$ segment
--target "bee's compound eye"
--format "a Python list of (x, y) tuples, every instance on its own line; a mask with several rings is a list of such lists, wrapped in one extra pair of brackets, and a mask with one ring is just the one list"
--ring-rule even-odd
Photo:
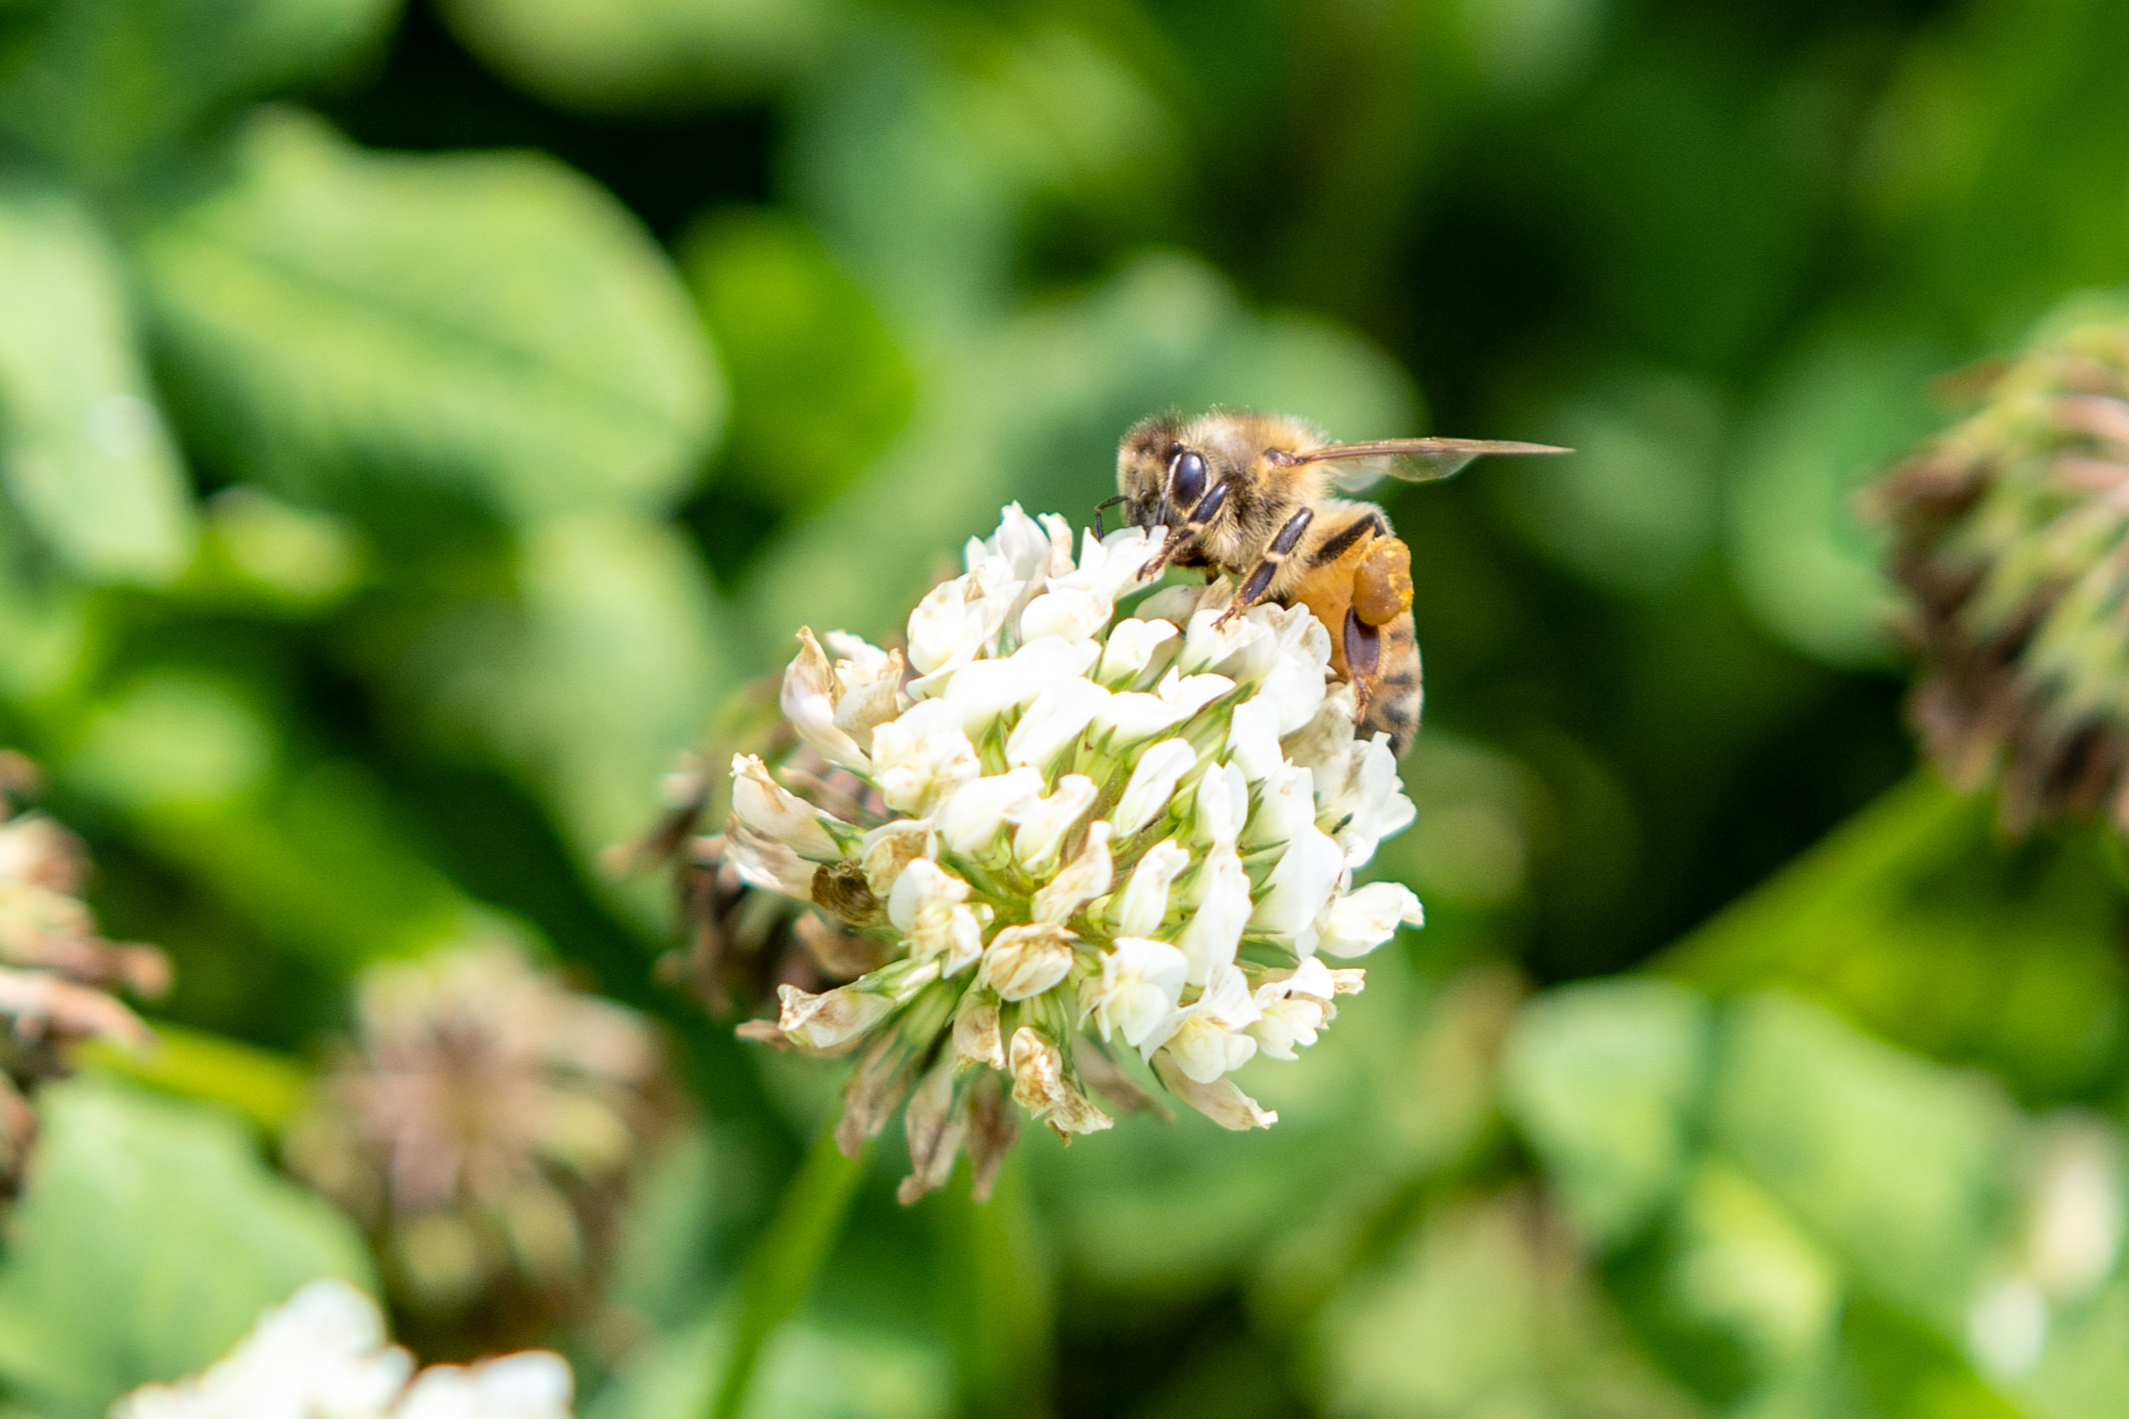
[(1202, 456), (1195, 451), (1186, 450), (1175, 458), (1170, 488), (1170, 502), (1177, 508), (1187, 510), (1194, 507), (1205, 493), (1207, 480), (1207, 469)]

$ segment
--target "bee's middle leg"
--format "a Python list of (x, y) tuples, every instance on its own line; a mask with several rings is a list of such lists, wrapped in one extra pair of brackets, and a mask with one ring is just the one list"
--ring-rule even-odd
[(1285, 559), (1298, 544), (1314, 517), (1313, 509), (1304, 506), (1293, 513), (1273, 540), (1263, 557), (1252, 570), (1228, 608), (1214, 625), (1223, 626), (1264, 598)]

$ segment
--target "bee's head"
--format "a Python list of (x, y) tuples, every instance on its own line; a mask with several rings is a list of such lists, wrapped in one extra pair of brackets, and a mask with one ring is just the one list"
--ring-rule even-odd
[(1186, 426), (1178, 416), (1168, 415), (1145, 418), (1126, 434), (1118, 450), (1118, 489), (1129, 525), (1150, 528), (1158, 525), (1177, 526), (1206, 490), (1210, 479), (1204, 454), (1185, 443)]

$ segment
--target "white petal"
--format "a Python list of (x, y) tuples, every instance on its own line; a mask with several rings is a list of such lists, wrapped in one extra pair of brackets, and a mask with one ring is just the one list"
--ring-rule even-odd
[(1100, 644), (1091, 641), (1075, 642), (1051, 636), (1028, 642), (1005, 659), (972, 661), (954, 673), (944, 692), (944, 698), (961, 712), (964, 729), (973, 738), (979, 737), (997, 716), (1028, 703), (1053, 684), (1083, 674), (1100, 654)]
[(1258, 933), (1288, 941), (1299, 956), (1310, 955), (1317, 945), (1316, 921), (1341, 885), (1345, 872), (1343, 854), (1334, 840), (1310, 824), (1292, 840), (1269, 876), (1249, 926)]
[(1023, 868), (1044, 875), (1054, 868), (1066, 836), (1093, 805), (1099, 791), (1094, 781), (1084, 775), (1072, 774), (1062, 777), (1050, 795), (1021, 808), (1011, 819), (1017, 826), (1013, 841), (1013, 855)]
[(941, 701), (925, 701), (875, 730), (873, 742), (874, 780), (889, 807), (916, 817), (929, 816), (954, 790), (980, 776), (980, 762), (956, 708)]
[(1417, 815), (1412, 801), (1404, 794), (1387, 735), (1378, 734), (1355, 750), (1350, 786), (1343, 802), (1324, 812), (1325, 819), (1342, 825), (1336, 833), (1350, 868), (1358, 868), (1370, 860), (1381, 841), (1408, 828)]
[(809, 627), (799, 630), (801, 651), (785, 670), (780, 693), (780, 708), (803, 741), (832, 763), (865, 771), (870, 767), (854, 736), (835, 723), (836, 689), (832, 667)]
[(1155, 692), (1128, 692), (1115, 694), (1095, 722), (1095, 729), (1115, 745), (1127, 745), (1155, 735), (1183, 722), (1235, 687), (1225, 676), (1205, 674), (1186, 677), (1172, 669)]
[(1260, 695), (1236, 707), (1232, 715), (1226, 747), (1230, 761), (1240, 768), (1250, 783), (1261, 781), (1277, 770), (1284, 761), (1278, 736), (1279, 710), (1277, 703)]
[(1050, 883), (1036, 892), (1032, 902), (1032, 915), (1035, 921), (1063, 923), (1089, 901), (1109, 892), (1113, 878), (1113, 865), (1109, 845), (1113, 829), (1108, 821), (1097, 821), (1089, 826), (1086, 842), (1078, 856), (1058, 873)]
[(1252, 848), (1285, 843), (1316, 824), (1317, 806), (1311, 769), (1285, 763), (1265, 779), (1241, 839), (1244, 845)]
[(1073, 746), (1110, 701), (1110, 693), (1089, 680), (1075, 677), (1058, 681), (1039, 693), (1006, 741), (1006, 758), (1009, 765), (1030, 765), (1045, 769), (1069, 747)]
[(1053, 635), (1073, 642), (1089, 639), (1106, 625), (1111, 614), (1111, 603), (1087, 591), (1068, 588), (1053, 588), (1030, 601), (1020, 618), (1021, 636), (1025, 641)]
[(979, 778), (960, 787), (939, 809), (934, 818), (942, 841), (950, 851), (972, 858), (989, 857), (1009, 819), (1040, 798), (1046, 785), (1042, 774), (1033, 768), (1021, 767), (1004, 774)]
[(724, 861), (749, 885), (762, 890), (777, 892), (805, 901), (811, 901), (812, 884), (818, 869), (817, 864), (802, 859), (786, 844), (754, 833), (742, 823), (734, 823), (727, 828)]
[(1103, 956), (1101, 977), (1091, 993), (1085, 1013), (1092, 1018), (1105, 1041), (1119, 1032), (1130, 1046), (1154, 1048), (1167, 1037), (1152, 1038), (1178, 1013), (1178, 1001), (1186, 979), (1187, 961), (1176, 947), (1157, 940), (1124, 936), (1116, 939), (1113, 949)]
[(1006, 559), (990, 556), (967, 573), (930, 590), (913, 611), (907, 625), (908, 660), (924, 679), (910, 689), (920, 699), (934, 693), (944, 676), (971, 661), (995, 640), (1026, 584), (1014, 576)]
[(735, 755), (732, 763), (734, 816), (757, 835), (785, 843), (801, 856), (817, 862), (839, 861), (843, 852), (826, 824), (833, 820), (776, 783), (759, 757), (752, 755)]
[(1169, 621), (1128, 618), (1118, 622), (1111, 630), (1094, 675), (1105, 685), (1116, 687), (1135, 682), (1141, 683), (1163, 649), (1180, 638), (1178, 628)]
[(1400, 924), (1423, 925), (1423, 913), (1417, 897), (1401, 883), (1376, 882), (1345, 894), (1332, 903), (1317, 948), (1330, 955), (1345, 958), (1366, 954), (1392, 938)]
[(1216, 847), (1233, 847), (1245, 823), (1250, 809), (1248, 782), (1238, 766), (1231, 763), (1210, 769), (1199, 782), (1193, 809), (1193, 833), (1195, 840)]
[(883, 901), (889, 899), (904, 870), (912, 860), (935, 857), (937, 850), (936, 834), (930, 823), (924, 820), (898, 819), (869, 831), (861, 841), (858, 857), (870, 891)]
[(1222, 1078), (1208, 1085), (1191, 1079), (1163, 1052), (1153, 1057), (1155, 1071), (1177, 1096), (1222, 1127), (1235, 1131), (1270, 1127), (1278, 1121), (1276, 1112), (1264, 1110), (1229, 1078)]
[(1204, 985), (1217, 969), (1234, 962), (1240, 938), (1252, 915), (1249, 879), (1233, 849), (1217, 849), (1210, 854), (1192, 887), (1200, 899), (1196, 912), (1180, 931), (1175, 942), (1188, 959), (1190, 983)]
[(1172, 882), (1191, 862), (1189, 851), (1172, 842), (1164, 840), (1155, 844), (1143, 855), (1111, 911), (1117, 933), (1122, 936), (1145, 937), (1156, 931), (1166, 916)]
[(1004, 1001), (1021, 1001), (1040, 994), (1062, 982), (1076, 959), (1072, 934), (1053, 924), (1037, 923), (1003, 928), (984, 951), (977, 983), (992, 990)]
[(1188, 741), (1179, 738), (1164, 741), (1151, 747), (1139, 759), (1113, 816), (1118, 834), (1126, 838), (1160, 817), (1168, 810), (1180, 780), (1196, 765), (1196, 751)]

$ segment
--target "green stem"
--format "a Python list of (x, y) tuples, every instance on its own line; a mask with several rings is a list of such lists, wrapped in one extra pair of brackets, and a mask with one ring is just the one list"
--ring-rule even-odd
[(1051, 1374), (1052, 1288), (1028, 1189), (1017, 1157), (1007, 1160), (989, 1202), (977, 1203), (970, 1198), (965, 1173), (935, 1202), (942, 1290), (949, 1332), (954, 1338), (962, 1401), (961, 1413), (969, 1419), (1040, 1419), (1047, 1414)]
[(829, 1128), (818, 1137), (783, 1196), (775, 1214), (749, 1260), (740, 1283), (739, 1313), (733, 1341), (709, 1416), (713, 1419), (740, 1419), (759, 1359), (769, 1337), (803, 1300), (838, 1235), (864, 1172), (863, 1154), (856, 1160), (843, 1157)]

